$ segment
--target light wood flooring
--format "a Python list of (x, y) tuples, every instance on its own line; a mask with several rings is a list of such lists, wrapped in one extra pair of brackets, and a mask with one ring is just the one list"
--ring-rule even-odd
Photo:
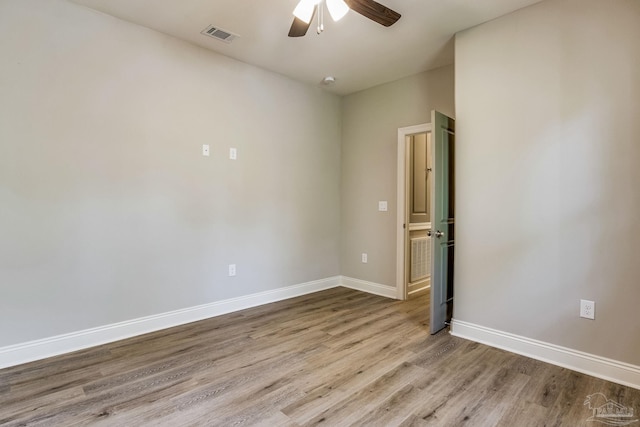
[(37, 362), (0, 370), (0, 426), (73, 426), (80, 425), (111, 426), (306, 426), (315, 425), (338, 426), (583, 426), (605, 425), (586, 421), (593, 413), (583, 404), (587, 396), (597, 392), (640, 413), (640, 391), (632, 389), (451, 336), (445, 331), (431, 337), (428, 332), (428, 296), (424, 294), (405, 303), (342, 288), (336, 288)]

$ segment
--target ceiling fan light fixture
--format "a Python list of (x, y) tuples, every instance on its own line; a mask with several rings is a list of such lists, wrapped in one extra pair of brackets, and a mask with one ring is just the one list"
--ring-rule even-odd
[(340, 19), (350, 10), (351, 10), (373, 21), (386, 27), (391, 26), (400, 19), (401, 15), (397, 12), (382, 5), (375, 0), (300, 0), (294, 11), (295, 17), (288, 33), (288, 37), (301, 37), (305, 35), (309, 29), (311, 20), (317, 15), (317, 34), (323, 33), (324, 27), (324, 10), (325, 4), (335, 22)]
[(316, 6), (322, 0), (300, 0), (300, 1), (294, 10), (293, 15), (297, 18), (303, 21), (308, 24), (311, 20), (313, 16), (314, 10)]
[(331, 16), (334, 21), (338, 21), (344, 17), (350, 9), (348, 5), (342, 0), (326, 0), (327, 7)]

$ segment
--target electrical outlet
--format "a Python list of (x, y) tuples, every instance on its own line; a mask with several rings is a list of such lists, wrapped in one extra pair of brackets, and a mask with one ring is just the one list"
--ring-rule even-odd
[(234, 264), (229, 264), (228, 269), (228, 275), (231, 276), (236, 276), (236, 265)]
[(203, 144), (202, 147), (202, 155), (205, 156), (209, 156), (210, 154), (210, 149), (209, 145), (205, 144)]
[(386, 201), (379, 201), (378, 204), (378, 210), (382, 212), (384, 212), (388, 211), (388, 202)]
[(229, 153), (229, 158), (232, 160), (236, 160), (237, 158), (237, 149), (235, 148), (230, 148)]
[(584, 300), (580, 300), (580, 317), (594, 320), (595, 318), (595, 303), (594, 301)]
[(367, 253), (362, 253), (361, 260), (362, 258), (362, 263), (367, 263), (368, 261), (368, 257)]

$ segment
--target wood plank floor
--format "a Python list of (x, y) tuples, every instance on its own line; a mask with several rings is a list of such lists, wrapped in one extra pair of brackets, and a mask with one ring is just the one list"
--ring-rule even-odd
[(428, 296), (424, 294), (405, 303), (342, 288), (336, 288), (37, 362), (0, 370), (0, 426), (73, 426), (80, 425), (113, 426), (236, 426), (251, 425), (274, 426), (459, 426), (558, 426), (605, 425), (587, 421), (593, 412), (583, 404), (587, 396), (599, 392), (614, 401), (640, 412), (640, 391), (628, 388), (448, 335), (445, 331), (431, 337), (428, 333)]

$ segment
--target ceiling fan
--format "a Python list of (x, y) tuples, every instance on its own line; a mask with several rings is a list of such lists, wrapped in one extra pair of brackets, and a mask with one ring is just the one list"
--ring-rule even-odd
[(391, 26), (401, 18), (400, 14), (373, 0), (300, 0), (294, 11), (294, 19), (288, 34), (289, 37), (300, 37), (305, 35), (316, 13), (318, 14), (318, 24), (317, 31), (319, 35), (324, 29), (324, 8), (325, 4), (334, 21), (341, 19), (350, 9), (386, 27)]

